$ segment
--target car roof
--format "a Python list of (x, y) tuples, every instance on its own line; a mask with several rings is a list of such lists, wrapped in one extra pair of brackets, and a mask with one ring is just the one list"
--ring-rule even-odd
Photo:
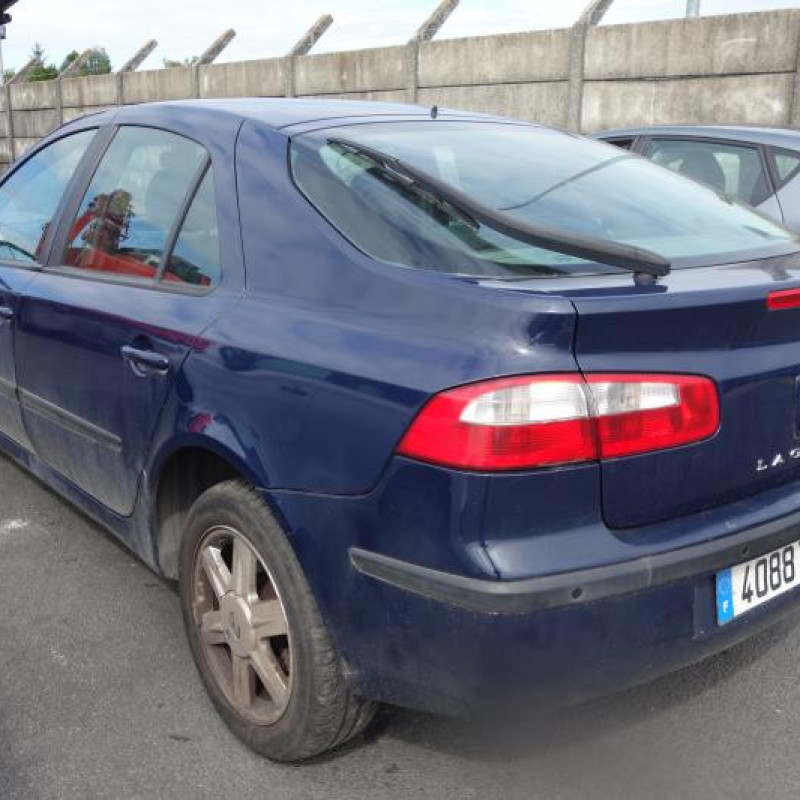
[(591, 136), (602, 139), (638, 136), (686, 136), (695, 138), (719, 138), (781, 147), (800, 151), (800, 130), (788, 127), (751, 125), (660, 125), (614, 129), (596, 132)]
[[(367, 118), (409, 118), (423, 119), (432, 117), (432, 108), (428, 106), (389, 102), (300, 98), (246, 98), (239, 98), (165, 101), (125, 106), (78, 118), (75, 122), (91, 117), (94, 121), (102, 123), (113, 118), (121, 122), (132, 121), (144, 113), (150, 118), (161, 116), (166, 120), (175, 116), (176, 112), (194, 115), (225, 116), (234, 118), (254, 120), (275, 129), (283, 129), (313, 123), (333, 121), (360, 120)], [(503, 118), (472, 112), (436, 108), (437, 117), (456, 118), (473, 118), (485, 120)]]

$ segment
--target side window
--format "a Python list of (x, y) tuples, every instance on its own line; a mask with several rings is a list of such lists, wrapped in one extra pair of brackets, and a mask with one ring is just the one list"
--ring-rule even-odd
[(204, 287), (212, 286), (218, 282), (220, 273), (220, 248), (212, 169), (209, 167), (193, 199), (167, 263), (162, 280)]
[(57, 140), (30, 158), (13, 173), (0, 187), (0, 260), (29, 263), (38, 260), (44, 239), (55, 212), (68, 183), (96, 132), (95, 130), (85, 130)]
[(159, 130), (139, 127), (123, 127), (118, 131), (104, 155), (92, 179), (69, 232), (64, 262), (67, 266), (152, 280), (157, 275), (170, 231), (181, 209), (194, 178), (207, 157), (205, 149), (200, 145), (183, 137)]
[(783, 185), (795, 176), (800, 169), (800, 153), (788, 151), (773, 149), (772, 152), (775, 168), (780, 185)]
[(635, 139), (631, 137), (622, 138), (606, 139), (604, 141), (615, 146), (625, 150), (631, 150)]
[(683, 140), (655, 140), (649, 144), (645, 155), (652, 160), (705, 184), (717, 191), (752, 205), (758, 205), (768, 198), (771, 192), (758, 148), (724, 143)]

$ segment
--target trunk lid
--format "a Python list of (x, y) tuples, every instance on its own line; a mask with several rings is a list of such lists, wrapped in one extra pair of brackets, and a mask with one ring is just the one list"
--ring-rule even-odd
[(756, 494), (764, 489), (800, 478), (800, 309), (768, 310), (767, 297), (770, 292), (800, 286), (800, 254), (727, 266), (676, 270), (653, 287), (634, 287), (630, 278), (605, 277), (562, 280), (552, 289), (571, 298), (578, 314), (574, 355), (582, 372), (642, 372), (693, 373), (713, 378), (720, 394), (720, 428), (709, 440), (657, 452), (607, 460), (601, 466), (603, 515), (610, 528), (626, 528), (687, 514)]

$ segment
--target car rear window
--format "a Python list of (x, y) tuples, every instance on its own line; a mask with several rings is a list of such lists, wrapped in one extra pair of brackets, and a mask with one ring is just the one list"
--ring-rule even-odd
[(650, 250), (670, 260), (673, 268), (739, 261), (800, 249), (800, 241), (777, 224), (716, 192), (619, 148), (551, 129), (521, 124), (433, 120), (426, 122), (383, 123), (347, 126), (296, 136), (292, 141), (290, 162), (296, 184), (309, 201), (352, 243), (374, 258), (408, 267), (462, 274), (503, 277), (620, 272), (618, 268), (532, 246), (483, 224), (471, 224), (445, 203), (388, 174), (373, 161), (330, 140), (337, 139), (364, 145), (392, 156), (455, 187), (478, 202), (526, 222)]

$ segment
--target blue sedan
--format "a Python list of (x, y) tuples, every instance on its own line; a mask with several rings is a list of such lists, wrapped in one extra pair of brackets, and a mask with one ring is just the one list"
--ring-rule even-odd
[(246, 99), (148, 104), (107, 111), (63, 125), (17, 163), (0, 184), (0, 447), (120, 539), (157, 572), (178, 582), (189, 645), (209, 696), (230, 727), (256, 752), (287, 762), (314, 756), (353, 737), (367, 725), (379, 701), (459, 716), (497, 709), (510, 702), (565, 703), (632, 685), (725, 648), (795, 608), (800, 598), (800, 240), (780, 225), (714, 191), (619, 149), (542, 126), (434, 108), (336, 101)]

